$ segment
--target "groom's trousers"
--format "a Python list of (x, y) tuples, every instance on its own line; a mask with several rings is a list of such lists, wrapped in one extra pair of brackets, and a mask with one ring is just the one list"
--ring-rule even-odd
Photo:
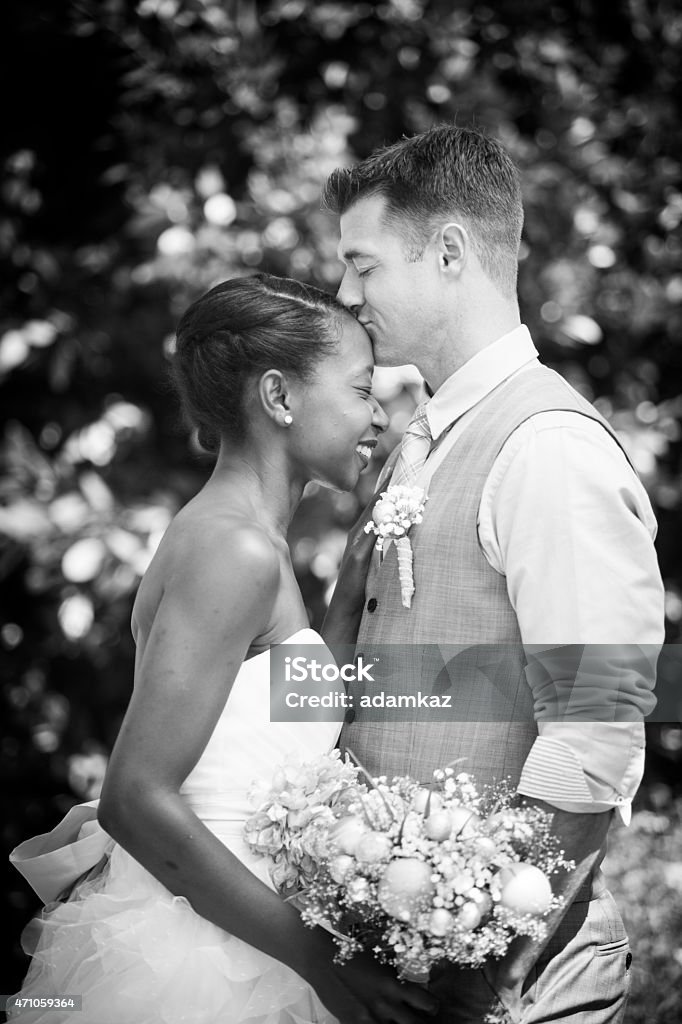
[[(562, 1024), (619, 1024), (623, 1021), (629, 988), (631, 957), (628, 940), (621, 917), (610, 893), (605, 891), (590, 901), (573, 903), (524, 984), (522, 1000), (523, 1013), (522, 1024)], [(435, 973), (429, 989), (441, 1000), (440, 1014), (434, 1019), (440, 1024), (482, 1024), (487, 1014), (499, 1007), (480, 971), (447, 969)]]

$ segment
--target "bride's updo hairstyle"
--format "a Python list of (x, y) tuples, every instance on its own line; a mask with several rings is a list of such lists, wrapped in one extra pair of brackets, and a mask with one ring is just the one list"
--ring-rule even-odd
[(246, 400), (248, 383), (274, 368), (305, 382), (313, 378), (317, 362), (334, 349), (339, 339), (341, 317), (349, 314), (336, 299), (315, 287), (289, 279), (258, 274), (248, 277), (231, 279), (214, 287), (190, 306), (182, 317), (176, 332), (176, 347), (172, 362), (173, 379), (186, 417), (198, 430), (198, 442), (206, 451), (217, 452), (222, 434), (237, 442), (243, 440), (246, 432)]

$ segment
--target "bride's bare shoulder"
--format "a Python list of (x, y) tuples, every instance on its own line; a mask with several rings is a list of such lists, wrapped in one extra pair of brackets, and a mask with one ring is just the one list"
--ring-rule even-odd
[(241, 593), (245, 598), (248, 590), (264, 592), (277, 587), (279, 581), (280, 559), (275, 541), (263, 527), (240, 514), (199, 507), (187, 507), (177, 515), (166, 532), (141, 582), (133, 609), (132, 624), (134, 637), (138, 631), (146, 632), (146, 628), (153, 620), (162, 598), (171, 591), (190, 600), (194, 598), (204, 606)]
[(242, 513), (198, 507), (194, 509), (187, 507), (176, 516), (164, 538), (174, 561), (183, 562), (189, 558), (203, 557), (220, 559), (224, 554), (231, 558), (242, 553), (247, 557), (258, 559), (276, 557), (276, 546), (274, 540), (264, 528)]

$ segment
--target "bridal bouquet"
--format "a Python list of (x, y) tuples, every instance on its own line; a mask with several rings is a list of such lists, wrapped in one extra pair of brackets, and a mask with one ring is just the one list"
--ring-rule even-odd
[(246, 842), (254, 849), (273, 858), (272, 878), (279, 891), (291, 897), (295, 893), (306, 924), (330, 926), (336, 937), (341, 963), (361, 949), (369, 949), (381, 962), (393, 964), (404, 979), (426, 981), (431, 967), (440, 961), (478, 968), (490, 957), (501, 958), (514, 936), (525, 935), (541, 940), (547, 930), (543, 918), (562, 902), (552, 894), (548, 877), (560, 868), (570, 868), (550, 831), (550, 816), (538, 808), (513, 806), (514, 794), (504, 785), (479, 792), (471, 776), (448, 768), (434, 772), (434, 783), (427, 788), (409, 778), (373, 779), (335, 752), (297, 769), (283, 769), (246, 827)]

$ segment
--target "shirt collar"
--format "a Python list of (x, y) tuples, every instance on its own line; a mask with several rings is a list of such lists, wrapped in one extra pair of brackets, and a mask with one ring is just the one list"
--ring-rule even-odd
[(434, 440), (457, 419), (476, 405), (506, 379), (526, 364), (539, 357), (527, 327), (520, 325), (476, 354), (445, 381), (429, 401), (426, 407), (427, 420)]

